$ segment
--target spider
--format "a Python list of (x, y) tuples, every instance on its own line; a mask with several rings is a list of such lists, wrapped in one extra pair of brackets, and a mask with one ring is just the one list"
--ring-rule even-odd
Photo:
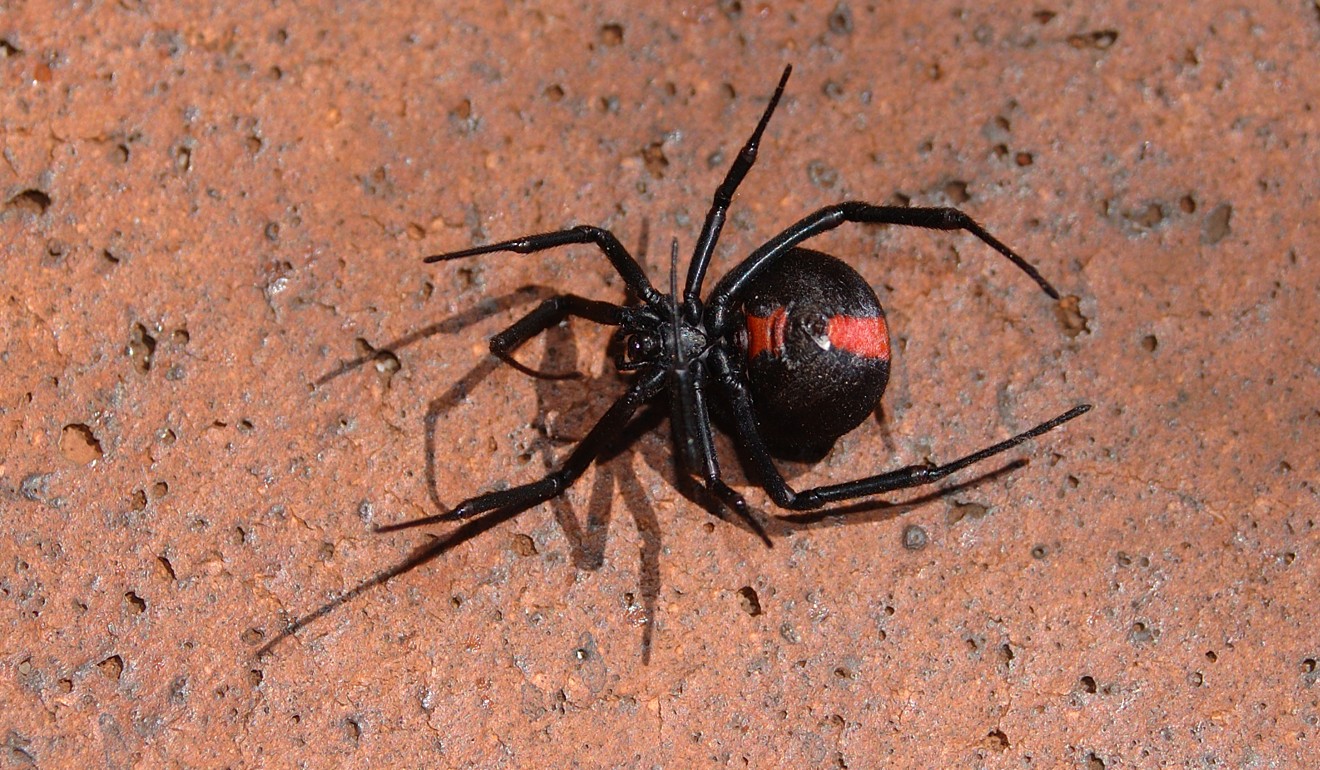
[(562, 495), (624, 430), (639, 408), (662, 395), (668, 398), (671, 429), (681, 473), (699, 476), (707, 492), (746, 521), (768, 545), (769, 540), (742, 495), (724, 482), (713, 442), (712, 406), (724, 417), (764, 491), (780, 508), (797, 511), (928, 484), (1019, 445), (1087, 412), (1091, 405), (1080, 405), (1013, 437), (944, 464), (916, 464), (846, 482), (794, 491), (776, 466), (771, 456), (820, 456), (873, 412), (888, 382), (890, 350), (885, 314), (873, 290), (856, 271), (835, 257), (799, 246), (806, 240), (848, 222), (968, 231), (1024, 271), (1051, 299), (1060, 294), (1029, 263), (956, 208), (880, 206), (854, 200), (820, 208), (771, 238), (725, 275), (703, 300), (703, 281), (734, 194), (754, 164), (762, 136), (782, 96), (793, 67), (786, 67), (757, 125), (714, 194), (690, 262), (680, 300), (677, 285), (677, 240), (672, 245), (669, 295), (656, 290), (637, 261), (608, 229), (581, 226), (425, 257), (428, 264), (500, 252), (531, 254), (570, 244), (595, 244), (621, 277), (637, 304), (625, 306), (564, 293), (550, 298), (490, 340), (491, 353), (519, 370), (535, 376), (572, 377), (540, 373), (518, 362), (511, 354), (528, 340), (571, 317), (615, 327), (616, 370), (631, 376), (630, 384), (557, 469), (536, 481), (467, 498), (448, 512), (379, 528), (388, 531), (440, 521), (467, 519), (492, 510), (510, 515)]
[(930, 484), (1045, 433), (1092, 409), (1084, 403), (1013, 437), (944, 464), (920, 463), (846, 482), (797, 491), (788, 484), (771, 457), (818, 458), (874, 411), (889, 379), (889, 328), (875, 293), (856, 271), (835, 257), (799, 246), (803, 241), (849, 222), (967, 231), (1009, 259), (1055, 301), (1060, 295), (1037, 270), (961, 211), (953, 208), (897, 207), (850, 201), (820, 208), (768, 240), (722, 278), (708, 297), (701, 299), (704, 277), (734, 194), (756, 160), (759, 143), (792, 72), (785, 69), (760, 120), (715, 193), (689, 265), (680, 302), (677, 283), (678, 241), (672, 244), (668, 295), (657, 292), (637, 262), (610, 231), (587, 225), (426, 257), (432, 263), (498, 252), (534, 253), (569, 244), (595, 244), (618, 272), (638, 304), (620, 305), (567, 294), (551, 297), (489, 341), (492, 353), (518, 370), (537, 377), (564, 378), (578, 375), (541, 373), (516, 361), (512, 353), (528, 340), (572, 317), (617, 327), (612, 343), (617, 371), (631, 376), (631, 383), (557, 469), (537, 481), (468, 498), (448, 512), (376, 528), (382, 533), (447, 520), (472, 519), (445, 538), (420, 547), (409, 558), (361, 583), (287, 626), (255, 653), (260, 660), (281, 642), (339, 605), (430, 560), (447, 549), (534, 506), (563, 494), (621, 435), (639, 408), (664, 394), (669, 398), (671, 430), (682, 473), (700, 476), (708, 493), (743, 519), (767, 546), (772, 542), (742, 496), (723, 481), (713, 442), (712, 408), (724, 419), (766, 493), (780, 508), (804, 512), (834, 503)]

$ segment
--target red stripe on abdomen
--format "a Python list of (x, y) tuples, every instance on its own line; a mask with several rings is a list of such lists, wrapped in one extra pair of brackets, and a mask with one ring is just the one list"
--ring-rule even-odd
[(785, 309), (781, 307), (775, 309), (767, 318), (746, 314), (746, 326), (748, 334), (748, 343), (747, 358), (751, 359), (764, 352), (776, 357), (782, 353), (784, 342), (784, 332), (787, 318)]
[(832, 347), (848, 351), (860, 357), (886, 359), (890, 358), (890, 349), (886, 323), (884, 317), (861, 317), (835, 316), (829, 319), (828, 336)]

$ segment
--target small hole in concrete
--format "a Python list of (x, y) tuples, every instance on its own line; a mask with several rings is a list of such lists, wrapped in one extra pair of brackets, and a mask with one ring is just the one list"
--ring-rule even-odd
[(624, 36), (624, 29), (622, 25), (615, 23), (603, 25), (600, 29), (599, 34), (600, 42), (606, 46), (612, 47), (622, 44)]
[(131, 333), (126, 354), (133, 360), (134, 367), (141, 373), (146, 373), (151, 369), (154, 352), (157, 346), (157, 340), (150, 335), (142, 324), (136, 323)]
[(178, 172), (187, 172), (191, 170), (192, 166), (192, 148), (186, 145), (180, 145), (175, 148), (174, 153), (175, 167)]
[(955, 524), (967, 518), (976, 519), (984, 517), (988, 512), (989, 508), (983, 504), (977, 503), (955, 503), (949, 514), (948, 519), (948, 524)]
[(853, 31), (854, 25), (852, 13), (850, 8), (845, 2), (839, 2), (834, 8), (827, 18), (827, 23), (829, 31), (835, 34), (848, 35)]
[(377, 372), (388, 377), (399, 371), (401, 367), (400, 361), (396, 355), (390, 351), (382, 349), (376, 352), (373, 358)]
[(1230, 223), (1232, 212), (1232, 206), (1227, 203), (1223, 203), (1213, 209), (1206, 218), (1202, 236), (1202, 242), (1208, 245), (1217, 244), (1229, 235), (1231, 231)]
[(531, 537), (525, 534), (515, 534), (512, 540), (512, 546), (515, 553), (520, 556), (525, 557), (536, 555), (538, 551), (534, 541)]
[(1142, 340), (1141, 344), (1144, 350), (1148, 352), (1154, 352), (1158, 346), (1158, 341), (1155, 335), (1147, 335)]
[(96, 665), (103, 675), (110, 679), (119, 680), (122, 674), (124, 667), (123, 659), (117, 655), (112, 655)]
[(908, 550), (916, 551), (925, 548), (928, 543), (928, 535), (925, 529), (918, 525), (909, 525), (903, 529), (902, 538), (903, 547)]
[(742, 609), (750, 616), (759, 616), (762, 612), (762, 608), (756, 591), (751, 586), (746, 586), (738, 590)]
[(27, 189), (15, 195), (7, 201), (6, 207), (38, 215), (44, 214), (52, 202), (51, 197), (43, 191), (36, 189)]
[(84, 424), (78, 423), (64, 426), (59, 443), (60, 451), (66, 459), (79, 464), (86, 465), (102, 457), (103, 452), (99, 441), (88, 426)]
[(1105, 50), (1111, 47), (1116, 42), (1118, 35), (1117, 30), (1098, 30), (1087, 33), (1071, 35), (1068, 39), (1068, 43), (1075, 48), (1092, 48), (1098, 50)]
[(1057, 318), (1067, 336), (1074, 338), (1085, 332), (1089, 332), (1089, 319), (1080, 312), (1080, 299), (1074, 295), (1068, 295), (1058, 301), (1055, 309)]
[(146, 610), (147, 603), (134, 592), (130, 591), (125, 594), (125, 600), (129, 607), (130, 612), (134, 614), (141, 614)]
[(807, 167), (807, 172), (809, 180), (815, 185), (824, 189), (829, 189), (834, 187), (838, 181), (838, 170), (819, 160), (812, 160)]
[(944, 193), (949, 200), (956, 204), (961, 204), (970, 200), (970, 195), (968, 191), (968, 183), (962, 180), (952, 180), (945, 185), (943, 189)]
[(1097, 691), (1097, 684), (1095, 679), (1088, 675), (1080, 677), (1080, 681), (1083, 691), (1089, 694), (1095, 694)]
[(670, 164), (663, 151), (662, 142), (653, 142), (642, 150), (642, 156), (645, 167), (652, 176), (656, 178), (662, 178), (665, 168)]

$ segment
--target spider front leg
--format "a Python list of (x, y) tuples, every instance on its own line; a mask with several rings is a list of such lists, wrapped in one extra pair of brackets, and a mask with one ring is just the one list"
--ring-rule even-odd
[(1092, 405), (1081, 405), (1015, 436), (943, 465), (929, 464), (914, 465), (848, 482), (818, 487), (799, 492), (792, 490), (774, 463), (768, 449), (759, 432), (746, 386), (736, 374), (725, 353), (717, 350), (714, 354), (716, 373), (730, 403), (735, 423), (735, 436), (755, 465), (765, 489), (777, 505), (785, 509), (801, 511), (819, 508), (827, 504), (931, 484), (955, 472), (1017, 446), (1089, 411)]
[(611, 303), (584, 298), (576, 295), (566, 294), (548, 298), (524, 317), (490, 339), (491, 353), (519, 371), (534, 377), (556, 380), (580, 378), (581, 374), (577, 372), (558, 374), (542, 372), (531, 368), (513, 358), (512, 352), (529, 340), (570, 317), (580, 317), (603, 325), (618, 326), (623, 322), (625, 308)]
[(646, 305), (657, 306), (664, 304), (664, 297), (654, 289), (639, 264), (608, 229), (584, 225), (565, 230), (537, 234), (477, 247), (425, 257), (423, 262), (432, 263), (504, 251), (525, 254), (534, 253), (564, 245), (594, 243), (600, 248), (632, 292)]

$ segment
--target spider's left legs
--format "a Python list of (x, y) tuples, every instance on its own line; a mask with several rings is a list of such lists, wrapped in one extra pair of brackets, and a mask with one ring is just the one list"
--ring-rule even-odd
[(755, 465), (764, 487), (776, 504), (789, 510), (810, 510), (832, 503), (933, 483), (955, 472), (1017, 446), (1089, 411), (1091, 405), (1081, 405), (1006, 440), (987, 447), (949, 463), (913, 465), (852, 481), (794, 492), (775, 465), (757, 428), (749, 394), (740, 378), (735, 374), (726, 354), (718, 350), (713, 353), (716, 376), (729, 397), (735, 423), (735, 435)]
[(709, 325), (716, 334), (725, 332), (741, 295), (755, 278), (803, 241), (838, 227), (845, 223), (884, 224), (948, 231), (961, 230), (970, 233), (1002, 255), (1030, 277), (1048, 296), (1056, 300), (1060, 298), (1058, 291), (1030, 263), (992, 235), (965, 213), (955, 208), (880, 206), (858, 201), (847, 201), (822, 208), (808, 215), (769, 240), (722, 277), (707, 301)]
[(507, 510), (528, 508), (562, 494), (621, 433), (638, 408), (663, 388), (665, 374), (664, 370), (656, 370), (634, 380), (627, 391), (611, 406), (586, 436), (574, 448), (561, 467), (537, 481), (468, 498), (460, 503), (447, 513), (378, 528), (378, 531), (391, 531), (438, 521), (466, 519), (486, 511), (501, 509)]
[(510, 252), (526, 254), (542, 251), (564, 245), (593, 243), (598, 246), (635, 296), (648, 305), (664, 304), (664, 298), (653, 287), (639, 264), (608, 229), (583, 225), (564, 230), (531, 235), (487, 245), (425, 257), (423, 262), (432, 263), (497, 252)]
[(493, 354), (517, 370), (529, 375), (546, 379), (567, 379), (579, 377), (581, 373), (575, 372), (560, 374), (544, 373), (526, 366), (513, 358), (512, 352), (529, 340), (570, 317), (578, 317), (604, 325), (616, 326), (622, 323), (626, 309), (611, 303), (589, 299), (570, 294), (552, 296), (545, 300), (536, 308), (507, 328), (491, 338), (490, 349)]

